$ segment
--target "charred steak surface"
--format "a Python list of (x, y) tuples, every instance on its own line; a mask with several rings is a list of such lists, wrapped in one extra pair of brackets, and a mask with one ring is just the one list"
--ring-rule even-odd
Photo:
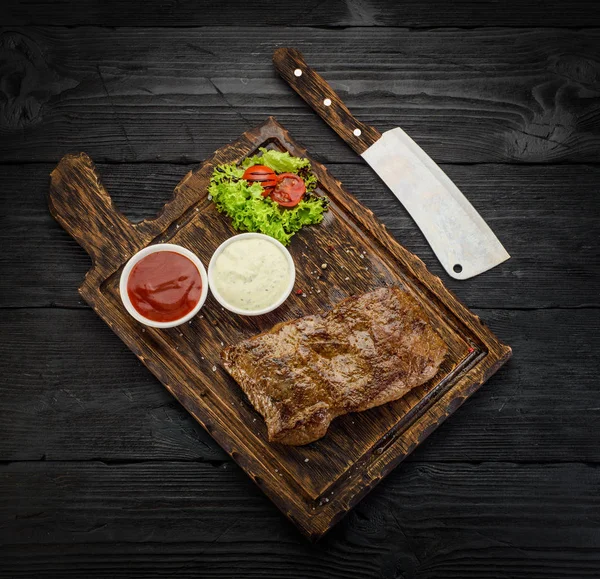
[(221, 354), (223, 366), (238, 383), (256, 409), (265, 419), (270, 441), (291, 445), (307, 444), (324, 436), (332, 420), (339, 415), (368, 409), (400, 398), (412, 389), (434, 377), (447, 351), (446, 346), (431, 324), (423, 308), (408, 292), (398, 287), (384, 287), (371, 292), (343, 300), (327, 313), (312, 315), (275, 325), (271, 330), (224, 349)]

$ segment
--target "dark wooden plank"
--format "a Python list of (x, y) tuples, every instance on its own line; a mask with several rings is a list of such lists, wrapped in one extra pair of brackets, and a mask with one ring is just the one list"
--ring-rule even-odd
[[(423, 259), (427, 266), (470, 307), (503, 308), (566, 307), (599, 304), (597, 288), (600, 274), (600, 256), (597, 250), (600, 233), (600, 222), (596, 216), (598, 204), (597, 184), (600, 179), (600, 168), (593, 166), (520, 167), (503, 165), (461, 166), (445, 165), (441, 166), (461, 188), (492, 227), (513, 257), (506, 263), (471, 280), (457, 281), (450, 278), (443, 270), (420, 232), (395, 198), (366, 165), (329, 165), (331, 172), (379, 218), (403, 245)], [(49, 163), (23, 166), (0, 166), (0, 179), (5, 193), (0, 200), (0, 237), (4, 251), (0, 253), (0, 306), (44, 306), (53, 304), (76, 306), (82, 303), (77, 289), (90, 265), (88, 256), (50, 217), (45, 199), (52, 167)], [(153, 216), (170, 197), (174, 187), (189, 167), (165, 164), (127, 164), (123, 165), (100, 165), (99, 170), (105, 185), (121, 210), (134, 221)]]
[(444, 0), (390, 2), (386, 0), (353, 0), (324, 2), (320, 0), (308, 0), (301, 2), (287, 2), (279, 8), (259, 0), (242, 1), (238, 0), (228, 1), (226, 9), (222, 3), (183, 1), (173, 2), (136, 0), (125, 3), (114, 0), (100, 2), (89, 0), (73, 3), (66, 0), (59, 0), (49, 4), (39, 0), (9, 0), (3, 4), (0, 20), (6, 25), (26, 25), (157, 26), (236, 26), (253, 23), (263, 26), (327, 26), (331, 27), (374, 26), (430, 27), (437, 26), (526, 26), (587, 27), (600, 25), (600, 16), (587, 1), (577, 0), (570, 2), (567, 10), (562, 0), (514, 0), (482, 4), (471, 0), (460, 0), (450, 4)]
[[(309, 155), (272, 116), (265, 123), (244, 133), (238, 140), (216, 151), (212, 157), (187, 174), (176, 187), (174, 195), (155, 219), (132, 224), (115, 207), (90, 158), (84, 153), (66, 155), (52, 172), (48, 201), (51, 215), (92, 257), (92, 265), (78, 292), (175, 397), (275, 503), (309, 538), (319, 538), (453, 413), (511, 357), (511, 348), (500, 340), (451, 294), (417, 257), (395, 242), (384, 226), (334, 179), (323, 165), (311, 159), (311, 170), (318, 182), (316, 192), (329, 198), (328, 210), (320, 226), (307, 228), (288, 246), (295, 265), (296, 285), (308, 289), (300, 296), (292, 294), (276, 311), (250, 318), (229, 313), (209, 296), (200, 316), (176, 329), (158, 330), (142, 326), (126, 313), (120, 297), (118, 270), (138, 251), (158, 239), (188, 248), (207, 264), (216, 248), (236, 232), (216, 209), (205, 192), (214, 169), (220, 163), (239, 162), (266, 145), (302, 158)], [(395, 401), (357, 415), (338, 418), (323, 437), (304, 447), (271, 444), (261, 416), (250, 406), (235, 380), (222, 369), (223, 346), (237, 343), (282, 322), (332, 308), (331, 304), (384, 286), (399, 286), (417, 301), (447, 348), (434, 376)], [(313, 269), (329, 258), (329, 270), (316, 281)], [(330, 259), (332, 244), (338, 247), (335, 261)], [(358, 246), (369, 250), (359, 255)], [(421, 362), (410, 360), (410, 367)]]
[(479, 464), (404, 464), (327, 537), (316, 546), (308, 545), (236, 467), (169, 462), (165, 463), (109, 466), (97, 463), (38, 463), (8, 464), (0, 468), (0, 540), (3, 544), (0, 569), (5, 577), (111, 577), (252, 577), (334, 579), (458, 578), (570, 579), (598, 576), (600, 569), (600, 533), (599, 468), (581, 464), (549, 465)]
[[(28, 309), (3, 311), (0, 329), (0, 395), (3, 419), (0, 423), (0, 460), (84, 460), (98, 458), (109, 461), (130, 460), (221, 460), (227, 457), (91, 310)], [(406, 460), (427, 461), (600, 461), (600, 405), (598, 401), (596, 352), (600, 351), (600, 310), (554, 310), (520, 311), (477, 311), (496, 333), (513, 346), (514, 359)]]
[(597, 388), (595, 353), (600, 351), (600, 309), (585, 310), (487, 311), (480, 312), (483, 320), (491, 326), (498, 335), (512, 345), (515, 353), (510, 363), (488, 386), (483, 388), (472, 401), (478, 407), (459, 412), (445, 424), (418, 456), (418, 460), (497, 460), (562, 461), (578, 460), (598, 462), (600, 455), (587, 444), (594, 424), (600, 417), (600, 400)]
[(5, 419), (0, 422), (0, 460), (72, 459), (76, 460), (87, 459), (129, 460), (144, 459), (225, 460), (228, 456), (156, 380), (97, 316), (86, 310), (58, 310), (32, 309), (7, 311), (2, 324), (2, 371), (4, 375), (0, 392)]
[(400, 125), (438, 162), (499, 162), (597, 161), (600, 144), (600, 32), (596, 30), (515, 29), (433, 30), (380, 29), (375, 35), (370, 28), (335, 30), (288, 28), (212, 28), (193, 29), (142, 28), (138, 29), (50, 28), (5, 29), (0, 41), (9, 96), (0, 109), (3, 138), (0, 144), (0, 159), (5, 161), (56, 161), (66, 152), (84, 150), (96, 161), (198, 161), (273, 113), (320, 161), (356, 161), (355, 156), (276, 74), (271, 60), (274, 49), (282, 45), (295, 46), (337, 91), (358, 119), (383, 131)]

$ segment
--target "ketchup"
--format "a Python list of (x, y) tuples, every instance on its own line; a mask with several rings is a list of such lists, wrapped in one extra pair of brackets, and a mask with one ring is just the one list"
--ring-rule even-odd
[(127, 292), (133, 306), (143, 317), (156, 322), (170, 322), (180, 319), (193, 310), (199, 301), (202, 289), (202, 281), (199, 271), (193, 262), (181, 254), (170, 251), (159, 251), (150, 254), (143, 258), (135, 265), (130, 274), (127, 283)]

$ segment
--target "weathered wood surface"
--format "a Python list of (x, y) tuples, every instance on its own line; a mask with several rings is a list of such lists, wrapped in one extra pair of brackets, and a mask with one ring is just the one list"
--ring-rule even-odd
[(0, 517), (11, 525), (0, 530), (3, 545), (0, 572), (7, 577), (108, 577), (112, 579), (134, 577), (200, 577), (223, 578), (254, 577), (330, 579), (464, 578), (565, 579), (596, 577), (600, 563), (599, 500), (600, 470), (587, 464), (519, 465), (508, 463), (407, 464), (391, 475), (349, 515), (346, 521), (315, 547), (308, 545), (286, 522), (237, 467), (169, 462), (110, 466), (100, 463), (37, 463), (0, 465)]
[[(588, 165), (547, 165), (552, 162), (599, 163), (598, 64), (600, 10), (590, 1), (477, 2), (352, 0), (343, 3), (309, 0), (279, 11), (260, 4), (260, 23), (252, 18), (253, 2), (236, 2), (229, 11), (221, 3), (171, 2), (44, 2), (7, 0), (0, 8), (0, 75), (0, 163), (37, 164), (0, 166), (0, 308), (4, 308), (0, 325), (0, 460), (145, 461), (153, 464), (109, 466), (76, 462), (7, 464), (0, 478), (0, 576), (5, 577), (265, 577), (370, 577), (386, 579), (491, 577), (564, 578), (600, 576), (598, 496), (598, 304), (598, 168)], [(443, 165), (511, 250), (506, 277), (493, 271), (463, 284), (441, 277), (468, 305), (497, 309), (476, 311), (516, 350), (512, 361), (433, 435), (318, 546), (308, 546), (274, 508), (137, 361), (92, 312), (78, 304), (77, 288), (90, 260), (44, 211), (48, 174), (63, 153), (82, 149), (111, 164), (99, 167), (105, 183), (127, 215), (140, 220), (158, 211), (188, 167), (162, 164), (196, 162), (274, 112), (322, 162), (438, 274), (440, 270), (415, 226), (366, 167), (355, 165), (356, 157), (278, 78), (270, 63), (274, 46), (296, 45), (334, 85), (358, 117), (382, 130), (400, 124), (438, 161), (454, 163), (500, 162), (505, 165)], [(377, 26), (462, 27), (420, 31)], [(23, 23), (54, 26), (14, 28)], [(78, 309), (48, 309), (52, 303)], [(222, 468), (190, 462), (207, 460)], [(97, 26), (130, 26), (110, 31)], [(537, 168), (514, 163), (545, 163)]]
[[(5, 420), (0, 422), (0, 457), (4, 460), (108, 460), (226, 460), (227, 456), (91, 310), (45, 309), (3, 310), (2, 339), (0, 343), (0, 397)], [(600, 461), (600, 443), (596, 353), (600, 350), (600, 309), (563, 309), (529, 311), (475, 310), (500, 338), (513, 346), (514, 354), (512, 361), (445, 423), (407, 460), (428, 461), (558, 461)]]
[[(48, 201), (50, 213), (92, 258), (92, 266), (78, 291), (84, 299), (179, 401), (276, 504), (309, 538), (320, 538), (376, 484), (423, 441), (509, 359), (511, 352), (429, 272), (418, 258), (396, 243), (372, 213), (346, 192), (321, 164), (312, 161), (311, 169), (318, 181), (317, 192), (328, 197), (330, 206), (320, 226), (303, 229), (288, 247), (296, 265), (296, 287), (305, 288), (301, 296), (292, 295), (279, 309), (261, 317), (245, 318), (228, 313), (209, 296), (200, 316), (179, 328), (159, 331), (139, 325), (124, 310), (118, 291), (118, 271), (133, 254), (156, 240), (184, 245), (207, 264), (216, 247), (236, 232), (207, 198), (207, 187), (215, 165), (228, 162), (239, 162), (265, 145), (298, 156), (309, 156), (273, 118), (244, 134), (237, 141), (216, 151), (213, 157), (186, 175), (175, 188), (175, 193), (156, 218), (132, 224), (115, 207), (91, 160), (84, 153), (65, 156), (52, 173)], [(297, 448), (269, 443), (261, 417), (248, 404), (234, 380), (221, 369), (219, 361), (223, 345), (234, 344), (281, 322), (326, 309), (344, 298), (383, 286), (400, 284), (420, 302), (448, 349), (436, 377), (396, 401), (355, 415), (340, 417), (329, 427), (327, 436), (305, 447)], [(324, 274), (319, 264), (328, 260), (329, 268)]]
[(129, 2), (84, 0), (74, 3), (63, 0), (49, 3), (38, 0), (5, 0), (0, 11), (0, 21), (5, 25), (128, 26), (170, 26), (179, 27), (225, 25), (238, 27), (242, 25), (295, 27), (299, 26), (362, 27), (398, 26), (405, 27), (433, 27), (516, 26), (590, 27), (600, 25), (600, 15), (584, 0), (572, 0), (567, 5), (561, 0), (509, 0), (484, 4), (471, 0), (458, 0), (450, 3), (445, 0), (405, 0), (401, 2), (390, 2), (386, 0), (307, 0), (275, 4), (259, 0), (229, 0), (226, 4), (219, 2), (198, 2), (191, 0), (179, 0), (175, 2), (134, 0)]
[[(506, 308), (575, 307), (600, 305), (597, 289), (600, 275), (600, 254), (598, 247), (600, 220), (596, 214), (600, 167), (587, 165), (546, 167), (497, 165), (464, 166), (442, 165), (443, 169), (459, 186), (492, 227), (512, 256), (509, 261), (471, 280), (460, 282), (452, 279), (444, 272), (422, 235), (402, 206), (367, 165), (327, 165), (331, 173), (384, 223), (398, 241), (421, 258), (467, 306), (478, 308)], [(5, 205), (0, 212), (0, 238), (6, 251), (0, 252), (0, 307), (59, 306), (74, 307), (84, 304), (76, 289), (91, 264), (89, 258), (49, 215), (45, 198), (53, 164), (0, 165), (0, 181), (3, 185)], [(171, 196), (174, 187), (191, 167), (165, 164), (100, 164), (98, 171), (120, 210), (134, 222), (154, 216)]]
[(550, 161), (597, 162), (600, 145), (600, 30), (511, 29), (435, 30), (378, 29), (350, 29), (346, 30), (233, 28), (161, 29), (48, 28), (4, 29), (0, 37), (6, 83), (0, 116), (3, 137), (0, 141), (0, 157), (4, 162), (57, 161), (64, 153), (84, 150), (96, 161), (199, 161), (211, 155), (214, 150), (274, 114), (317, 159), (326, 162), (356, 162), (356, 155), (329, 130), (276, 73), (272, 65), (272, 51), (279, 46), (294, 46), (301, 50), (309, 63), (325, 77), (358, 119), (383, 131), (400, 125), (438, 162), (546, 162)]

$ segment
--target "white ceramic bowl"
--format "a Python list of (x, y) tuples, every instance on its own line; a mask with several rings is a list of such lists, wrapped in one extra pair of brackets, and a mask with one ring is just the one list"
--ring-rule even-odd
[[(295, 266), (291, 255), (287, 249), (277, 240), (269, 236), (259, 233), (243, 233), (229, 238), (218, 247), (211, 258), (208, 269), (208, 278), (211, 291), (216, 300), (225, 308), (234, 313), (247, 316), (255, 316), (265, 314), (281, 306), (289, 296), (294, 286), (295, 280)], [(290, 278), (286, 290), (278, 301), (268, 307), (258, 310), (244, 310), (230, 304), (223, 298), (215, 287), (214, 276), (214, 266), (217, 258), (228, 245), (245, 238), (258, 238), (263, 239), (273, 244), (279, 248), (286, 258), (290, 273)]]
[[(203, 305), (207, 297), (209, 284), (206, 270), (199, 258), (193, 253), (187, 249), (177, 245), (176, 244), (154, 244), (141, 250), (129, 259), (123, 270), (120, 279), (120, 293), (123, 304), (130, 315), (138, 321), (148, 326), (156, 328), (171, 328), (183, 324), (191, 319), (196, 315)], [(202, 288), (200, 298), (194, 309), (184, 316), (176, 320), (168, 322), (159, 322), (151, 320), (140, 314), (134, 307), (129, 297), (127, 289), (127, 283), (131, 272), (134, 267), (140, 260), (149, 255), (161, 251), (167, 251), (177, 253), (186, 257), (195, 264), (200, 274), (202, 283)]]

